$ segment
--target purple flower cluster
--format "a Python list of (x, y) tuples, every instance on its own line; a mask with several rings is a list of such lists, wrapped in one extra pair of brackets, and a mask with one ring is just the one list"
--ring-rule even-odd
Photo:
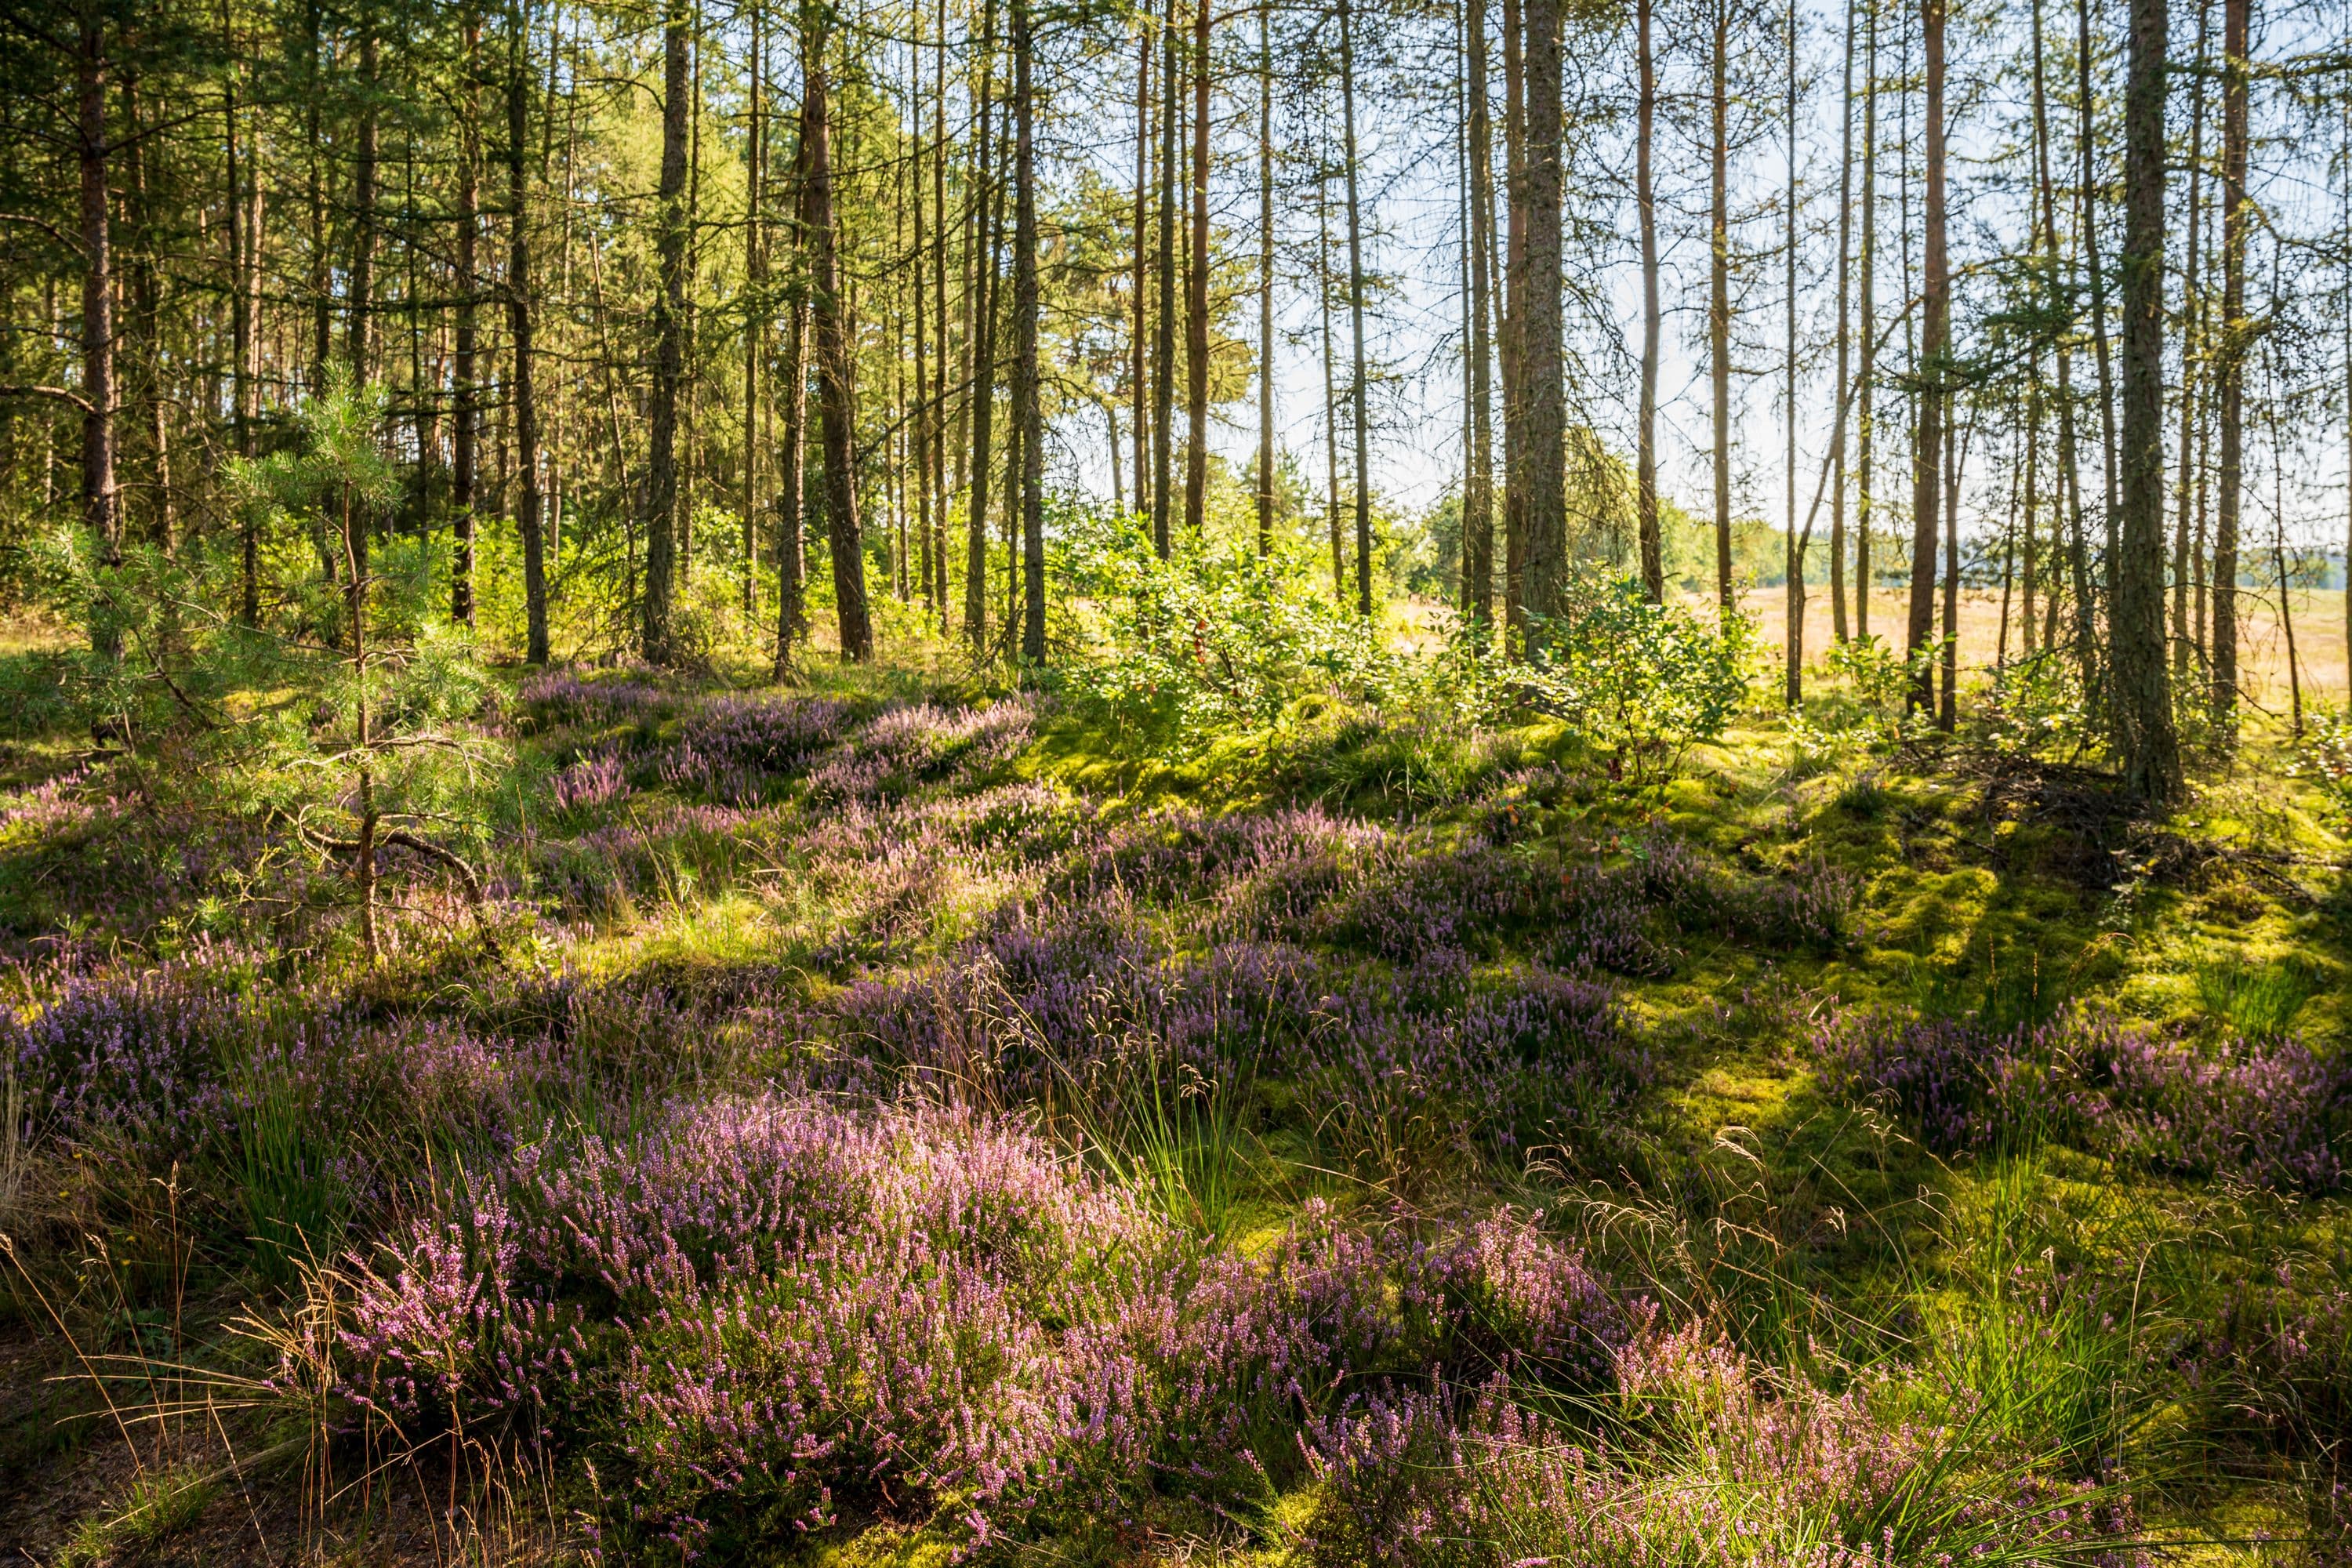
[[(61, 826), (89, 822), (100, 814), (100, 805), (89, 799), (85, 792), (96, 771), (96, 763), (87, 763), (56, 774), (26, 789), (0, 795), (0, 835), (20, 826), (37, 833)], [(110, 810), (115, 804), (109, 799), (104, 805)]]
[(2204, 1047), (2096, 1014), (2074, 1011), (2051, 1023), (1996, 1030), (1960, 1021), (1874, 1011), (1838, 1013), (1818, 1027), (1813, 1044), (1826, 1085), (1837, 1093), (1885, 1100), (1939, 1153), (1983, 1148), (2004, 1140), (2073, 1140), (2141, 1164), (2196, 1175), (2231, 1175), (2280, 1189), (2334, 1191), (2345, 1179), (2341, 1147), (2352, 1102), (2352, 1073), (2293, 1040)]
[(535, 728), (545, 730), (565, 727), (600, 728), (648, 721), (671, 709), (677, 700), (647, 681), (631, 677), (595, 679), (568, 669), (549, 671), (528, 678), (516, 693), (522, 711)]
[(584, 810), (618, 799), (629, 792), (625, 766), (618, 754), (605, 752), (575, 760), (558, 773), (552, 784), (552, 797), (559, 811)]
[(2085, 1486), (2053, 1486), (2029, 1475), (2002, 1495), (1916, 1507), (1958, 1439), (1944, 1428), (1878, 1415), (1862, 1392), (1833, 1394), (1803, 1380), (1768, 1382), (1727, 1342), (1702, 1325), (1643, 1331), (1615, 1351), (1618, 1400), (1626, 1413), (1622, 1447), (1591, 1441), (1519, 1404), (1510, 1378), (1378, 1392), (1340, 1415), (1311, 1425), (1312, 1457), (1325, 1484), (1305, 1533), (1311, 1562), (1507, 1568), (1546, 1563), (1766, 1563), (1805, 1568), (1879, 1568), (1897, 1563), (1964, 1561), (1990, 1548), (2048, 1547), (2072, 1560), (2125, 1568), (2145, 1561), (2129, 1542), (2137, 1526), (2127, 1499)]
[(1444, 952), (1405, 969), (1352, 967), (1293, 948), (1231, 942), (1193, 956), (1171, 953), (1118, 899), (1078, 908), (1053, 904), (1029, 911), (968, 944), (927, 975), (855, 984), (833, 1010), (848, 1069), (896, 1063), (933, 1086), (998, 1106), (1133, 1091), (1139, 1074), (1172, 1094), (1189, 1081), (1229, 1085), (1270, 1073), (1303, 1083), (1322, 1117), (1336, 1116), (1377, 1152), (1431, 1142), (1509, 1152), (1585, 1134), (1602, 1125), (1655, 1077), (1653, 1062), (1604, 984), (1530, 966), (1490, 981), (1476, 980), (1460, 956)]
[(696, 707), (680, 725), (677, 739), (656, 763), (661, 779), (675, 787), (703, 792), (734, 805), (753, 805), (779, 785), (802, 773), (840, 744), (854, 715), (848, 703), (827, 698), (730, 695), (706, 700)]
[(1435, 1236), (1349, 1226), (1318, 1201), (1273, 1245), (1243, 1254), (1181, 1235), (1012, 1121), (911, 1101), (863, 1111), (808, 1098), (767, 1097), (681, 1103), (636, 1137), (562, 1142), (553, 1130), (413, 1226), (368, 1267), (341, 1345), (352, 1404), (415, 1435), (454, 1423), (477, 1435), (516, 1427), (560, 1442), (610, 1432), (627, 1463), (635, 1527), (691, 1551), (717, 1550), (733, 1531), (781, 1515), (816, 1526), (843, 1508), (898, 1510), (961, 1493), (983, 1535), (1062, 1499), (1086, 1507), (1145, 1483), (1215, 1494), (1293, 1455), (1302, 1425), (1341, 1418), (1363, 1383), (1452, 1368), (1483, 1377), (1496, 1367), (1597, 1388), (1650, 1309), (1622, 1304), (1580, 1257), (1516, 1215)]
[(889, 707), (851, 737), (810, 777), (811, 793), (820, 799), (871, 801), (905, 796), (920, 787), (948, 788), (979, 780), (1025, 748), (1033, 735), (1035, 710), (1026, 701), (1007, 699), (984, 708), (944, 710), (927, 703)]

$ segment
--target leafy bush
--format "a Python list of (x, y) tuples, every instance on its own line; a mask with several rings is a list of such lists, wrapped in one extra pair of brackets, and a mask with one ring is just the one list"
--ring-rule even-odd
[(1164, 561), (1132, 521), (1073, 517), (1069, 547), (1073, 583), (1090, 599), (1090, 653), (1066, 674), (1071, 689), (1151, 737), (1193, 746), (1223, 731), (1269, 725), (1296, 699), (1313, 692), (1360, 699), (1402, 688), (1408, 673), (1400, 658), (1382, 647), (1376, 626), (1289, 582), (1240, 544), (1183, 540)]
[(1515, 705), (1563, 720), (1606, 762), (1612, 777), (1644, 782), (1674, 774), (1691, 748), (1717, 740), (1748, 693), (1753, 625), (1742, 616), (1706, 617), (1677, 605), (1652, 605), (1633, 581), (1590, 568), (1571, 578), (1562, 616), (1535, 628), (1536, 655), (1526, 668), (1514, 667), (1496, 683)]

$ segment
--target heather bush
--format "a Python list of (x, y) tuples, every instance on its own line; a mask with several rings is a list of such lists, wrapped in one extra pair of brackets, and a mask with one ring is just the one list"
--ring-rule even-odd
[(570, 727), (600, 728), (648, 723), (673, 710), (678, 699), (644, 679), (634, 676), (590, 677), (572, 670), (550, 670), (530, 677), (518, 689), (517, 700), (521, 716), (530, 727), (543, 730)]
[(660, 781), (674, 787), (708, 794), (733, 806), (753, 806), (775, 794), (843, 742), (854, 712), (847, 703), (829, 698), (774, 698), (730, 695), (701, 700), (679, 724), (676, 742), (656, 761)]
[(1825, 1084), (1835, 1093), (1885, 1100), (1938, 1153), (2050, 1139), (2074, 1142), (2144, 1166), (2193, 1175), (2229, 1175), (2280, 1189), (2335, 1190), (2344, 1180), (2340, 1146), (2352, 1109), (2352, 1083), (2343, 1067), (2293, 1041), (2200, 1047), (2079, 1008), (2047, 1023), (1997, 1029), (1978, 1024), (1886, 1012), (1841, 1012), (1820, 1026), (1813, 1043)]
[(1755, 1564), (1759, 1568), (1872, 1568), (1899, 1563), (2061, 1558), (2120, 1567), (2143, 1562), (2129, 1499), (2110, 1489), (2052, 1481), (1970, 1454), (1967, 1434), (1879, 1415), (1860, 1394), (1832, 1394), (1801, 1381), (1761, 1390), (1754, 1369), (1701, 1327), (1646, 1335), (1619, 1354), (1620, 1377), (1651, 1436), (1598, 1440), (1518, 1405), (1507, 1377), (1478, 1387), (1387, 1390), (1312, 1429), (1321, 1489), (1304, 1532), (1310, 1562), (1517, 1568), (1531, 1563)]

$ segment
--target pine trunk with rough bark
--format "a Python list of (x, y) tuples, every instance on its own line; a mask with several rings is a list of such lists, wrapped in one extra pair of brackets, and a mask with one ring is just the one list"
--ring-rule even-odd
[(646, 548), (640, 653), (649, 663), (667, 664), (676, 657), (674, 604), (678, 569), (678, 481), (677, 445), (679, 396), (684, 372), (687, 227), (685, 198), (688, 134), (689, 48), (693, 26), (692, 0), (666, 0), (664, 28), (665, 76), (662, 153), (657, 200), (658, 290), (655, 302), (656, 352), (650, 399), (650, 449), (645, 498)]
[(2178, 798), (2183, 780), (2163, 647), (2162, 547), (2165, 474), (2163, 459), (2165, 119), (2168, 33), (2167, 0), (2131, 0), (2129, 52), (2126, 92), (2126, 232), (2121, 270), (2124, 292), (2120, 476), (2122, 509), (2112, 584), (2112, 713), (2127, 786), (2134, 795), (2158, 804)]

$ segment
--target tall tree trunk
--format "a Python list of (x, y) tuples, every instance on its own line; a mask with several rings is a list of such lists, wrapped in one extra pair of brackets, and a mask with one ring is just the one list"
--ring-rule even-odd
[(1475, 626), (1486, 629), (1492, 624), (1494, 592), (1494, 468), (1492, 447), (1492, 243), (1495, 222), (1486, 0), (1465, 0), (1468, 89), (1467, 106), (1469, 160), (1469, 305), (1467, 395), (1469, 404), (1469, 447), (1464, 503), (1465, 611)]
[(677, 657), (673, 604), (678, 574), (679, 491), (677, 453), (677, 416), (685, 354), (688, 218), (685, 203), (688, 137), (689, 53), (695, 0), (664, 0), (665, 83), (657, 216), (659, 289), (655, 309), (656, 348), (651, 395), (651, 445), (646, 496), (647, 542), (640, 651), (650, 663), (666, 664)]
[(2167, 0), (2130, 0), (2131, 30), (2126, 100), (2126, 232), (2122, 268), (2124, 315), (2121, 476), (2122, 516), (2112, 587), (2113, 711), (2127, 787), (2142, 798), (2163, 803), (2179, 796), (2183, 780), (2163, 649), (2162, 555), (2164, 491), (2163, 440), (2165, 114), (2168, 33)]
[[(325, 389), (331, 353), (332, 305), (324, 136), (322, 116), (329, 71), (321, 0), (306, 0), (304, 11), (308, 52), (303, 108), (310, 247), (308, 287), (311, 313), (308, 388), (314, 396)], [(333, 577), (339, 548), (325, 544), (322, 532), (320, 549), (329, 578)]]
[(534, 364), (535, 304), (531, 271), (526, 116), (530, 90), (528, 16), (525, 0), (512, 0), (508, 89), (509, 268), (506, 289), (512, 356), (511, 385), (520, 496), (518, 520), (523, 555), (528, 662), (543, 665), (550, 657), (546, 566), (540, 466), (540, 434)]
[(1786, 616), (1785, 700), (1792, 711), (1801, 702), (1805, 602), (1804, 563), (1807, 540), (1800, 535), (1797, 523), (1797, 382), (1798, 111), (1797, 38), (1800, 21), (1792, 0), (1786, 19), (1786, 98), (1787, 180), (1784, 214), (1785, 392), (1784, 396), (1784, 510)]
[(1656, 438), (1658, 383), (1662, 345), (1659, 256), (1653, 160), (1658, 93), (1653, 37), (1654, 0), (1636, 0), (1638, 72), (1636, 195), (1643, 281), (1643, 339), (1637, 446), (1637, 525), (1643, 580), (1646, 595), (1653, 604), (1664, 603), (1663, 542), (1659, 507)]
[(2116, 520), (2119, 504), (2116, 405), (2109, 341), (2106, 284), (2098, 236), (2090, 35), (2090, 0), (2077, 0), (2078, 38), (2078, 75), (2083, 237), (2090, 298), (2095, 353), (2101, 404), (2105, 541), (2112, 561), (2117, 541)]
[(1958, 428), (1957, 411), (1948, 410), (1945, 432), (1944, 516), (1943, 521), (1945, 561), (1942, 585), (1942, 682), (1937, 716), (1938, 728), (1949, 734), (1957, 727), (1957, 691), (1958, 669), (1959, 511), (1960, 489), (1973, 423), (1966, 433)]
[[(1016, 118), (1014, 277), (1014, 325), (1016, 353), (1014, 416), (1022, 448), (1020, 492), (1021, 541), (1024, 562), (1023, 658), (1032, 668), (1045, 660), (1045, 599), (1043, 531), (1043, 460), (1040, 404), (1038, 238), (1034, 145), (1033, 36), (1029, 0), (1011, 0), (1011, 16), (1015, 72), (1014, 102)], [(1205, 18), (1202, 25), (1205, 72)]]
[[(255, 455), (254, 429), (258, 332), (254, 282), (259, 271), (260, 227), (258, 220), (260, 168), (259, 149), (242, 141), (237, 89), (242, 68), (233, 68), (224, 92), (227, 210), (230, 226), (234, 440), (237, 456), (249, 461)], [(239, 624), (252, 629), (259, 625), (258, 531), (257, 515), (247, 507), (240, 517)], [(237, 45), (225, 10), (223, 46), (234, 57)]]
[[(371, 5), (360, 5), (360, 89), (362, 98), (353, 170), (352, 258), (348, 277), (346, 353), (354, 389), (367, 385), (373, 378), (373, 264), (377, 239), (377, 217), (379, 49)], [(366, 563), (366, 529), (362, 522), (358, 557), (363, 569)]]
[(1136, 103), (1137, 124), (1134, 209), (1132, 302), (1133, 327), (1129, 367), (1136, 512), (1149, 512), (1150, 455), (1152, 442), (1147, 345), (1150, 324), (1149, 296), (1152, 107), (1151, 88), (1152, 37), (1149, 10), (1139, 6), (1137, 15), (1138, 49)]
[(929, 483), (935, 499), (933, 554), (937, 564), (932, 616), (940, 636), (948, 635), (950, 577), (948, 533), (950, 503), (945, 456), (950, 371), (955, 358), (951, 348), (948, 282), (947, 234), (950, 223), (947, 203), (947, 168), (951, 144), (947, 126), (947, 79), (950, 21), (947, 0), (938, 0), (938, 50), (934, 64), (934, 155), (932, 163), (932, 258), (937, 362), (937, 393), (931, 420)]
[(144, 123), (135, 80), (127, 71), (122, 78), (123, 115), (127, 136), (134, 139), (128, 163), (130, 187), (123, 205), (131, 218), (133, 240), (129, 259), (130, 289), (138, 353), (139, 400), (142, 412), (152, 496), (147, 536), (167, 553), (175, 548), (175, 522), (165, 397), (163, 334), (162, 285), (155, 258), (160, 237), (156, 199), (148, 171), (154, 149), (151, 127)]
[[(1856, 49), (1855, 6), (1869, 0), (1847, 0), (1844, 22), (1843, 84), (1841, 97), (1841, 154), (1837, 258), (1836, 395), (1843, 408), (1851, 394), (1851, 253), (1853, 225), (1853, 182), (1854, 153), (1853, 78)], [(1833, 639), (1843, 645), (1850, 637), (1845, 574), (1846, 538), (1847, 447), (1843, 420), (1838, 426), (1832, 459), (1834, 467), (1829, 563)]]
[(1712, 437), (1714, 510), (1719, 609), (1727, 616), (1735, 608), (1732, 560), (1730, 444), (1730, 324), (1727, 160), (1728, 121), (1728, 54), (1731, 26), (1730, 0), (1713, 0), (1710, 64), (1709, 364), (1712, 396)]
[(1369, 380), (1365, 323), (1362, 232), (1356, 126), (1352, 0), (1339, 0), (1343, 128), (1343, 152), (1349, 249), (1349, 307), (1352, 347), (1351, 402), (1354, 429), (1354, 521), (1358, 615), (1368, 619), (1371, 614), (1371, 535), (1369, 467)]
[(87, 401), (83, 428), (82, 477), (83, 515), (101, 572), (100, 601), (92, 605), (90, 633), (94, 652), (109, 662), (121, 657), (121, 637), (116, 612), (108, 602), (112, 569), (121, 564), (119, 501), (115, 468), (115, 337), (113, 322), (112, 237), (108, 162), (112, 150), (107, 134), (106, 84), (110, 63), (102, 11), (94, 0), (85, 0), (78, 26), (76, 147), (79, 181), (79, 226), (85, 265), (82, 308), (83, 398)]
[(1186, 453), (1185, 521), (1189, 535), (1198, 541), (1204, 526), (1207, 470), (1210, 366), (1209, 279), (1210, 68), (1212, 0), (1194, 0), (1192, 58), (1193, 110), (1192, 113), (1191, 254), (1187, 321), (1187, 373), (1188, 442)]
[(1528, 214), (1521, 196), (1526, 156), (1526, 82), (1523, 0), (1503, 0), (1504, 61), (1506, 91), (1505, 149), (1507, 232), (1504, 247), (1503, 325), (1498, 346), (1503, 376), (1504, 451), (1505, 616), (1507, 637), (1516, 634), (1524, 648), (1526, 624), (1524, 613), (1528, 444), (1526, 431), (1523, 327)]
[(1323, 174), (1318, 180), (1318, 241), (1317, 283), (1318, 300), (1324, 391), (1324, 427), (1327, 462), (1326, 518), (1328, 533), (1334, 605), (1344, 605), (1347, 599), (1345, 564), (1340, 512), (1335, 353), (1330, 305), (1331, 278), (1328, 209), (1328, 176)]
[(857, 508), (852, 375), (840, 281), (831, 166), (828, 72), (824, 55), (828, 40), (823, 24), (806, 16), (803, 23), (803, 136), (807, 152), (806, 216), (812, 263), (813, 315), (825, 483), (824, 504), (837, 610), (840, 656), (846, 662), (869, 662), (874, 651)]
[(1854, 636), (1866, 640), (1870, 633), (1870, 597), (1873, 584), (1872, 527), (1874, 517), (1877, 328), (1875, 306), (1877, 121), (1878, 0), (1862, 0), (1867, 13), (1864, 99), (1861, 210), (1862, 225), (1857, 286), (1857, 333), (1859, 341), (1856, 398), (1859, 405), (1856, 441), (1856, 509), (1854, 609)]
[(2171, 576), (2171, 667), (2176, 688), (2189, 680), (2191, 653), (2189, 606), (2195, 441), (2199, 412), (2199, 363), (2203, 338), (2199, 269), (2203, 195), (2203, 147), (2206, 105), (2205, 75), (2209, 60), (2210, 0), (2199, 0), (2196, 58), (2190, 79), (2191, 98), (2188, 196), (2188, 232), (2182, 264), (2179, 429)]
[(1274, 405), (1274, 331), (1275, 223), (1272, 124), (1273, 84), (1269, 12), (1262, 8), (1259, 15), (1259, 257), (1258, 433), (1256, 500), (1257, 554), (1262, 561), (1270, 557), (1276, 498)]
[(975, 658), (985, 652), (987, 616), (987, 526), (995, 365), (995, 238), (992, 220), (993, 89), (994, 0), (986, 0), (982, 12), (981, 82), (976, 109), (976, 147), (973, 174), (973, 319), (970, 332), (967, 400), (972, 415), (970, 445), (971, 487), (967, 500), (965, 637)]
[(1535, 617), (1556, 618), (1564, 611), (1567, 586), (1566, 423), (1562, 314), (1562, 183), (1561, 10), (1558, 0), (1525, 0), (1526, 142), (1522, 160), (1522, 198), (1528, 213), (1523, 307), (1518, 310), (1526, 438), (1524, 602), (1532, 625)]
[[(1947, 256), (1944, 83), (1945, 0), (1923, 0), (1921, 10), (1925, 76), (1925, 195), (1920, 354), (1921, 388), (1914, 444), (1914, 531), (1906, 657), (1915, 661), (1935, 636), (1934, 616), (1937, 537), (1941, 517), (1942, 451), (1949, 353), (1949, 289)], [(1933, 706), (1933, 673), (1925, 663), (1917, 663), (1909, 700), (1913, 709)]]
[(751, 37), (747, 65), (749, 86), (746, 141), (745, 320), (742, 401), (743, 470), (741, 608), (748, 622), (757, 611), (758, 520), (762, 501), (761, 491), (761, 464), (765, 444), (760, 373), (767, 330), (767, 265), (763, 179), (765, 157), (764, 4), (753, 0), (751, 8)]
[(2249, 48), (2251, 0), (2223, 0), (2222, 196), (2222, 303), (2215, 366), (2219, 447), (2212, 585), (2212, 711), (2215, 748), (2225, 752), (2234, 745), (2240, 675), (2236, 579), (2238, 575), (2243, 472), (2244, 363), (2252, 331), (2246, 318), (2246, 262), (2251, 211), (2247, 196)]
[(1162, 90), (1158, 203), (1158, 312), (1154, 345), (1154, 401), (1152, 414), (1153, 477), (1151, 514), (1154, 547), (1161, 560), (1170, 557), (1172, 470), (1177, 257), (1176, 225), (1176, 170), (1178, 165), (1181, 76), (1181, 51), (1172, 0), (1166, 0), (1162, 18)]
[(806, 381), (806, 345), (809, 311), (803, 248), (805, 140), (799, 138), (794, 153), (791, 195), (792, 274), (785, 302), (788, 315), (783, 362), (780, 371), (783, 398), (783, 426), (775, 530), (778, 553), (779, 603), (775, 675), (780, 680), (790, 673), (792, 651), (806, 636), (804, 502)]
[(459, 156), (456, 246), (456, 310), (453, 403), (451, 613), (454, 621), (471, 629), (475, 624), (475, 523), (478, 424), (478, 312), (480, 141), (479, 45), (480, 21), (477, 5), (467, 4), (461, 19), (462, 62), (459, 98)]
[(2029, 354), (2026, 389), (2024, 449), (2022, 465), (2023, 532), (2021, 546), (2021, 639), (2023, 656), (2030, 660), (2035, 654), (2037, 638), (2036, 594), (2039, 561), (2038, 547), (2042, 410), (2041, 362), (2038, 348)]
[(915, 143), (912, 153), (909, 197), (911, 215), (913, 277), (912, 286), (914, 407), (910, 426), (920, 600), (927, 608), (937, 602), (939, 563), (933, 551), (931, 497), (929, 482), (933, 392), (930, 380), (929, 328), (924, 285), (924, 265), (927, 250), (919, 85), (922, 7), (919, 0), (911, 7), (916, 25), (912, 66), (916, 80), (914, 112)]

